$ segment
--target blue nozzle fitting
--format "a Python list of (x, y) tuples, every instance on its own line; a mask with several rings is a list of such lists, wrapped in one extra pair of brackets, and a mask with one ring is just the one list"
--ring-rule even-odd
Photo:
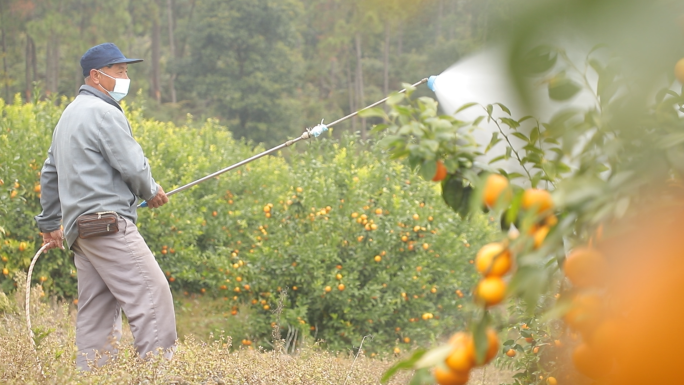
[(434, 84), (437, 78), (437, 76), (433, 75), (428, 78), (427, 86), (434, 92), (435, 92)]
[(324, 122), (322, 120), (321, 123), (311, 129), (310, 133), (316, 138), (321, 134), (326, 131), (328, 131), (328, 127), (322, 123)]
[(138, 207), (139, 208), (144, 208), (148, 207), (148, 205), (146, 201), (142, 202)]

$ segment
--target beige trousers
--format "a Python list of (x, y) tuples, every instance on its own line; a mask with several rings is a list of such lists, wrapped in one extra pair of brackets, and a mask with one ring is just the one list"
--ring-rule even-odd
[[(78, 350), (76, 361), (77, 367), (84, 370), (89, 370), (88, 361), (96, 365), (102, 365), (117, 354), (116, 344), (121, 336), (121, 309), (126, 314), (134, 340), (134, 347), (143, 358), (149, 353), (155, 354), (160, 347), (167, 358), (171, 358), (177, 337), (173, 300), (169, 286), (162, 271), (135, 225), (127, 219), (119, 218), (119, 233), (85, 239), (79, 239), (72, 245), (78, 274), (78, 308), (76, 334), (76, 343)], [(92, 361), (99, 357), (96, 363)]]

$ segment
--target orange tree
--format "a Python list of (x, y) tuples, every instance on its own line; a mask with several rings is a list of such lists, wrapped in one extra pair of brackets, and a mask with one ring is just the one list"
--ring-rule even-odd
[[(549, 97), (557, 102), (569, 100), (584, 88), (594, 94), (596, 105), (585, 109), (563, 108), (546, 123), (525, 117), (517, 119), (504, 105), (483, 105), (484, 116), (469, 124), (457, 123), (436, 129), (434, 113), (425, 113), (429, 99), (398, 95), (391, 101), (395, 107), (386, 115), (381, 110), (368, 111), (367, 116), (382, 116), (387, 123), (378, 126), (393, 156), (409, 158), (409, 163), (427, 167), (438, 159), (446, 165), (449, 176), (463, 181), (454, 186), (443, 183), (443, 194), (470, 195), (468, 208), (471, 214), (484, 208), (501, 222), (499, 241), (472, 252), (482, 279), (474, 286), (475, 302), (468, 327), (442, 346), (429, 350), (418, 350), (386, 373), (385, 380), (399, 369), (417, 370), (413, 383), (465, 384), (471, 368), (491, 361), (494, 348), (507, 354), (498, 359), (498, 364), (516, 370), (514, 384), (578, 383), (594, 380), (604, 383), (640, 383), (657, 371), (658, 379), (674, 381), (677, 372), (675, 344), (667, 339), (682, 340), (672, 329), (658, 333), (663, 339), (634, 338), (641, 326), (664, 319), (671, 325), (681, 321), (682, 307), (666, 305), (666, 299), (682, 287), (676, 275), (682, 273), (676, 240), (660, 235), (657, 256), (647, 252), (648, 240), (634, 229), (642, 222), (659, 230), (641, 229), (647, 234), (670, 234), (682, 205), (682, 134), (684, 130), (684, 94), (673, 78), (682, 79), (681, 52), (665, 43), (673, 35), (682, 36), (670, 5), (607, 1), (539, 6), (520, 18), (510, 36), (510, 69), (521, 91), (521, 99), (535, 106), (526, 90), (532, 84), (545, 84)], [(506, 156), (514, 157), (526, 169), (528, 189), (507, 183), (523, 176), (511, 175), (493, 165), (481, 166), (460, 161), (464, 150), (449, 140), (458, 135), (467, 136), (470, 126), (482, 122), (484, 118), (508, 129), (499, 131), (502, 136), (513, 135), (524, 142), (520, 149), (510, 146)], [(539, 44), (537, 30), (557, 31), (553, 25), (582, 26), (587, 39), (607, 42), (591, 50), (580, 64), (559, 47)], [(631, 304), (626, 288), (642, 285), (655, 299), (646, 312)], [(646, 348), (667, 352), (664, 359), (648, 359), (648, 366), (638, 364)], [(650, 32), (628, 42), (622, 33), (639, 24)], [(422, 142), (436, 140), (428, 153)], [(639, 342), (628, 348), (626, 340)], [(639, 305), (647, 303), (639, 293)], [(508, 309), (501, 307), (507, 297)], [(611, 16), (620, 13), (620, 21)]]
[[(268, 345), (275, 322), (299, 336), (324, 340), (327, 346), (335, 350), (359, 344), (364, 335), (374, 335), (373, 342), (364, 344), (366, 351), (404, 351), (415, 343), (424, 344), (465, 323), (461, 313), (476, 275), (470, 267), (470, 251), (488, 241), (492, 233), (487, 217), (481, 216), (468, 222), (443, 209), (437, 183), (423, 181), (406, 167), (386, 159), (386, 154), (349, 135), (337, 140), (328, 137), (297, 145), (297, 151), (267, 157), (171, 197), (171, 203), (158, 210), (140, 209), (138, 225), (177, 295), (205, 294), (224, 299), (225, 329), (236, 331), (235, 340)], [(51, 139), (51, 132), (67, 100), (52, 100), (22, 104), (18, 98), (13, 105), (1, 105), (0, 202), (0, 251), (2, 270), (0, 286), (4, 291), (12, 290), (14, 272), (26, 269), (41, 241), (32, 218), (40, 212), (39, 171)], [(146, 119), (140, 107), (125, 107), (136, 137), (144, 148), (157, 180), (167, 191), (248, 157), (261, 149), (233, 139), (228, 131), (213, 120), (194, 122), (191, 116), (181, 126)], [(51, 293), (68, 299), (76, 295), (75, 270), (68, 252), (52, 251), (39, 259), (33, 279)], [(282, 290), (288, 293), (280, 318), (274, 312)]]

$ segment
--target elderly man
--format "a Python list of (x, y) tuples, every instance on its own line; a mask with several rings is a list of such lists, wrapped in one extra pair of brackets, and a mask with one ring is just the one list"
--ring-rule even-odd
[(163, 348), (165, 356), (171, 357), (177, 336), (172, 296), (163, 272), (136, 227), (138, 197), (146, 200), (150, 208), (157, 208), (168, 202), (167, 196), (151, 175), (150, 167), (141, 148), (132, 135), (131, 128), (118, 102), (127, 94), (130, 81), (127, 75), (127, 65), (143, 60), (126, 58), (113, 43), (105, 43), (91, 48), (80, 58), (85, 82), (74, 101), (65, 109), (54, 131), (52, 143), (41, 173), (42, 213), (35, 218), (48, 248), (63, 247), (64, 235), (69, 248), (73, 251), (78, 274), (78, 310), (76, 336), (78, 352), (76, 365), (86, 371), (91, 364), (101, 365), (116, 354), (116, 344), (121, 334), (121, 309), (126, 314), (135, 340), (135, 348), (142, 357)]

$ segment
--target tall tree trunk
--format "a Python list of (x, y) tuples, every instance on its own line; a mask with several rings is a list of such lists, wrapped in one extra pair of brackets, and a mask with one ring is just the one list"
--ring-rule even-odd
[(385, 21), (385, 34), (383, 58), (383, 94), (387, 95), (389, 91), (389, 61), (390, 39), (390, 28), (389, 21)]
[(332, 96), (336, 89), (337, 85), (337, 59), (336, 57), (332, 57), (330, 61), (330, 72), (329, 89), (327, 94), (327, 98), (333, 97)]
[[(361, 37), (360, 33), (356, 33), (355, 38), (357, 66), (356, 68), (357, 102), (358, 108), (362, 108), (365, 102), (364, 93), (363, 68), (362, 70), (362, 56)], [(366, 119), (362, 117), (361, 122), (361, 137), (365, 140), (367, 135), (366, 130)]]
[(5, 94), (5, 101), (10, 102), (9, 78), (8, 74), (7, 59), (6, 39), (5, 35), (6, 33), (5, 29), (4, 16), (4, 10), (2, 4), (0, 4), (0, 23), (3, 25), (0, 31), (1, 35), (1, 39), (3, 59), (3, 71)]
[[(355, 99), (355, 91), (354, 93), (355, 85), (355, 80), (353, 80), (351, 73), (350, 65), (350, 61), (351, 60), (347, 59), (347, 66), (346, 70), (347, 76), (348, 91), (349, 99), (350, 113), (352, 113), (356, 110)], [(357, 118), (355, 115), (352, 119), (352, 131), (356, 133), (357, 122)]]
[(46, 51), (46, 78), (45, 82), (46, 88), (46, 94), (50, 95), (58, 92), (59, 64), (59, 39), (52, 30), (50, 36), (47, 42)]
[(152, 85), (151, 89), (152, 95), (158, 103), (161, 102), (160, 75), (160, 36), (159, 7), (154, 7), (155, 13), (153, 17), (152, 40), (152, 64), (152, 71), (151, 75)]
[[(178, 57), (180, 58), (184, 57), (184, 53), (186, 48), (187, 38), (190, 34), (186, 33), (183, 36), (182, 41), (179, 48), (180, 50)], [(194, 12), (196, 1), (197, 0), (191, 0), (191, 5), (188, 17), (188, 19), (187, 26), (191, 25), (192, 19)], [(190, 30), (190, 27), (185, 28)]]
[(455, 21), (456, 9), (456, 1), (454, 0), (450, 0), (449, 3), (450, 4), (449, 9), (449, 15), (448, 22), (449, 26), (448, 31), (448, 40), (450, 41), (454, 39), (455, 37), (455, 33), (456, 25)]
[(438, 10), (436, 24), (436, 33), (435, 37), (436, 41), (439, 41), (442, 36), (442, 19), (444, 4), (443, 5), (444, 0), (439, 0), (438, 5)]
[(61, 54), (60, 45), (60, 40), (58, 36), (55, 36), (54, 40), (53, 51), (52, 49), (53, 57), (53, 70), (52, 93), (59, 93), (59, 86), (60, 64), (60, 58)]
[(33, 40), (27, 32), (26, 36), (25, 59), (25, 94), (26, 102), (30, 102), (32, 98), (32, 87), (34, 79), (35, 73), (34, 71), (33, 76), (31, 71), (33, 70), (35, 58), (33, 55), (35, 55), (35, 49), (34, 45)]
[(175, 41), (174, 34), (175, 24), (173, 10), (173, 0), (167, 0), (168, 29), (169, 37), (169, 43), (170, 55), (169, 64), (170, 70), (169, 89), (171, 96), (171, 102), (175, 104), (177, 102), (176, 95), (175, 85), (174, 84), (176, 76), (175, 69), (175, 62), (176, 58), (175, 47)]

